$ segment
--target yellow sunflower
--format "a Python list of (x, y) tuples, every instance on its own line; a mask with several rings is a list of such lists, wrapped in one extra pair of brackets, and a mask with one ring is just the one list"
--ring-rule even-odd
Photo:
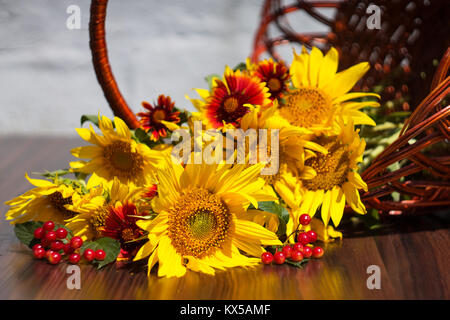
[(338, 226), (343, 215), (344, 209), (346, 202), (356, 212), (360, 214), (365, 214), (366, 210), (364, 204), (360, 201), (359, 188), (367, 192), (367, 186), (358, 173), (358, 163), (362, 162), (362, 159), (365, 147), (365, 141), (358, 136), (359, 130), (355, 130), (351, 122), (345, 125), (340, 121), (342, 128), (340, 134), (336, 136), (328, 136), (323, 134), (316, 137), (314, 141), (327, 149), (328, 153), (326, 154), (317, 153), (315, 157), (311, 157), (305, 161), (305, 165), (312, 167), (317, 174), (312, 178), (306, 179), (301, 179), (302, 184), (303, 198), (299, 210), (295, 210), (295, 216), (292, 220), (293, 224), (291, 228), (295, 228), (298, 223), (298, 219), (301, 214), (306, 213), (313, 217), (316, 211), (321, 205), (321, 216), (325, 226), (329, 224), (330, 217), (336, 227)]
[(91, 189), (89, 194), (86, 195), (73, 206), (69, 206), (72, 210), (76, 210), (80, 214), (68, 220), (66, 225), (72, 231), (75, 236), (79, 236), (86, 240), (91, 240), (103, 236), (105, 222), (114, 209), (129, 203), (138, 204), (140, 201), (140, 196), (148, 190), (142, 187), (137, 187), (133, 184), (122, 184), (119, 179), (114, 178), (112, 183), (106, 183), (101, 186), (97, 187)]
[(370, 97), (380, 98), (376, 93), (356, 92), (349, 92), (363, 75), (369, 70), (369, 64), (365, 61), (340, 72), (336, 72), (338, 67), (338, 51), (332, 47), (324, 57), (319, 48), (313, 47), (310, 54), (303, 47), (300, 56), (294, 52), (294, 59), (290, 68), (290, 72), (293, 88), (284, 96), (285, 100), (279, 109), (279, 116), (292, 125), (322, 132), (326, 130), (337, 134), (339, 128), (335, 120), (339, 117), (343, 117), (345, 121), (351, 120), (356, 125), (366, 124), (374, 126), (375, 122), (360, 109), (364, 107), (378, 107), (379, 103), (375, 101), (358, 102), (354, 99)]
[(99, 118), (99, 127), (103, 135), (100, 135), (95, 132), (92, 126), (88, 129), (84, 128), (78, 128), (77, 131), (80, 137), (94, 145), (79, 147), (71, 150), (72, 155), (78, 158), (87, 159), (91, 161), (78, 161), (70, 163), (71, 167), (74, 172), (79, 172), (87, 174), (91, 174), (87, 184), (88, 189), (98, 185), (105, 181), (111, 181), (115, 176), (124, 184), (131, 182), (139, 186), (151, 184), (154, 177), (154, 172), (161, 158), (160, 152), (150, 149), (147, 145), (137, 142), (131, 138), (131, 133), (124, 121), (116, 117), (114, 119), (115, 130), (110, 119), (104, 116)]
[(23, 194), (4, 203), (12, 207), (6, 212), (6, 220), (12, 220), (10, 224), (22, 223), (28, 221), (46, 221), (50, 220), (60, 224), (64, 224), (66, 220), (71, 218), (78, 213), (66, 208), (70, 205), (78, 203), (81, 198), (81, 191), (75, 190), (72, 186), (61, 183), (57, 180), (53, 182), (41, 179), (31, 179), (26, 173), (25, 177), (35, 187)]
[[(138, 225), (149, 233), (147, 242), (136, 255), (135, 260), (148, 257), (148, 271), (159, 261), (158, 276), (182, 277), (188, 269), (213, 275), (216, 269), (222, 270), (227, 267), (254, 266), (260, 262), (260, 255), (264, 252), (263, 245), (282, 245), (276, 235), (272, 232), (253, 222), (243, 219), (250, 202), (257, 208), (257, 202), (274, 200), (274, 198), (262, 190), (265, 181), (258, 177), (262, 165), (257, 165), (247, 168), (243, 165), (207, 164), (187, 164), (184, 170), (180, 164), (170, 162), (170, 169), (158, 173), (158, 198), (156, 198), (154, 208), (158, 215), (153, 221), (137, 221)], [(257, 258), (247, 257), (240, 252), (246, 253)]]

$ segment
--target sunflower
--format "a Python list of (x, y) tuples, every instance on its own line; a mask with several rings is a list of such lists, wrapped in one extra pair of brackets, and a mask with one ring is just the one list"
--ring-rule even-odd
[(198, 89), (196, 90), (202, 99), (190, 99), (196, 108), (202, 113), (203, 117), (208, 123), (208, 127), (217, 128), (221, 128), (227, 125), (235, 126), (239, 126), (239, 121), (249, 110), (249, 105), (265, 106), (270, 105), (271, 101), (269, 98), (268, 88), (256, 77), (252, 77), (240, 70), (234, 71), (227, 66), (222, 80), (215, 78), (211, 92), (204, 89)]
[(69, 207), (80, 213), (78, 215), (67, 221), (67, 227), (73, 231), (74, 235), (80, 236), (85, 240), (90, 240), (101, 237), (114, 235), (114, 237), (124, 242), (129, 241), (138, 235), (135, 228), (129, 226), (134, 223), (134, 219), (128, 219), (128, 215), (145, 215), (145, 211), (141, 210), (141, 196), (146, 190), (142, 187), (139, 188), (132, 184), (123, 184), (115, 177), (111, 184), (110, 183), (91, 189), (89, 194), (85, 195), (77, 204)]
[(67, 185), (57, 180), (53, 182), (41, 179), (31, 179), (26, 173), (25, 177), (35, 187), (23, 194), (5, 203), (11, 207), (6, 214), (6, 219), (11, 221), (12, 224), (21, 223), (32, 220), (37, 221), (46, 221), (50, 220), (56, 223), (64, 224), (66, 220), (76, 216), (77, 212), (68, 209), (67, 207), (79, 202), (81, 198), (81, 191), (74, 189), (71, 185)]
[(358, 163), (362, 162), (362, 158), (365, 147), (365, 141), (359, 138), (358, 134), (359, 130), (354, 130), (353, 124), (351, 123), (345, 125), (340, 121), (342, 128), (340, 134), (336, 136), (328, 136), (323, 134), (316, 137), (314, 142), (326, 148), (328, 152), (327, 154), (317, 153), (315, 157), (311, 157), (305, 161), (305, 165), (312, 167), (316, 174), (313, 178), (301, 179), (303, 198), (300, 206), (293, 220), (295, 227), (300, 214), (306, 213), (313, 217), (320, 205), (321, 207), (321, 217), (325, 225), (328, 225), (330, 218), (335, 226), (338, 226), (343, 215), (344, 209), (346, 202), (356, 212), (360, 214), (365, 214), (366, 210), (364, 204), (360, 201), (359, 188), (367, 192), (367, 186), (358, 173)]
[(292, 125), (306, 128), (322, 132), (330, 131), (337, 135), (339, 128), (335, 120), (339, 117), (343, 117), (346, 121), (351, 120), (356, 125), (366, 124), (374, 126), (375, 122), (368, 116), (359, 110), (364, 107), (378, 107), (379, 103), (375, 101), (367, 101), (359, 102), (354, 99), (371, 97), (380, 98), (376, 93), (356, 92), (348, 92), (369, 69), (369, 63), (363, 62), (337, 73), (338, 63), (338, 51), (332, 47), (324, 57), (318, 48), (313, 47), (310, 54), (303, 47), (300, 56), (294, 52), (294, 59), (290, 68), (290, 72), (293, 88), (285, 96), (284, 104), (279, 107), (279, 115)]
[(255, 64), (251, 64), (249, 60), (247, 60), (247, 67), (251, 75), (258, 78), (267, 85), (266, 86), (269, 90), (271, 100), (279, 99), (283, 97), (284, 93), (288, 91), (288, 86), (290, 77), (289, 70), (286, 66), (282, 61), (278, 62), (274, 62), (272, 58), (266, 60), (262, 60)]
[(250, 203), (257, 207), (257, 201), (276, 200), (262, 190), (265, 181), (258, 178), (261, 165), (257, 165), (247, 168), (243, 165), (230, 166), (223, 164), (187, 164), (185, 168), (172, 161), (168, 170), (159, 172), (158, 196), (155, 200), (154, 210), (159, 214), (153, 221), (141, 220), (137, 222), (138, 226), (147, 231), (149, 240), (136, 255), (135, 260), (148, 257), (148, 272), (159, 261), (158, 276), (179, 277), (184, 275), (187, 269), (214, 275), (216, 269), (222, 270), (227, 267), (253, 266), (259, 263), (261, 259), (244, 256), (240, 250), (251, 256), (258, 257), (265, 251), (261, 245), (282, 245), (276, 235), (272, 232), (253, 222), (243, 219)]
[(142, 105), (147, 111), (136, 114), (141, 117), (140, 122), (143, 129), (151, 134), (151, 140), (156, 141), (160, 139), (160, 137), (166, 137), (168, 128), (164, 122), (168, 122), (176, 124), (180, 122), (179, 111), (173, 111), (175, 104), (176, 103), (172, 102), (170, 97), (159, 94), (157, 103), (153, 107), (150, 103), (143, 101)]
[(78, 134), (85, 140), (94, 145), (79, 147), (71, 150), (72, 155), (78, 158), (91, 159), (90, 161), (78, 161), (70, 163), (71, 167), (74, 172), (79, 172), (87, 174), (92, 174), (88, 181), (87, 185), (88, 189), (101, 184), (103, 182), (112, 180), (115, 176), (123, 183), (133, 182), (137, 185), (142, 186), (151, 183), (154, 177), (154, 172), (161, 158), (160, 152), (150, 149), (147, 145), (137, 142), (131, 138), (131, 132), (124, 122), (120, 118), (114, 117), (115, 131), (111, 120), (104, 116), (99, 118), (99, 127), (103, 136), (96, 134), (92, 126), (88, 129), (82, 128), (77, 129)]

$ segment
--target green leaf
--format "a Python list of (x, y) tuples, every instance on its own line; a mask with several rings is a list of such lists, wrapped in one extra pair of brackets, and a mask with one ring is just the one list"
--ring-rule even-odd
[(93, 263), (97, 264), (97, 268), (99, 269), (115, 261), (120, 252), (120, 244), (118, 240), (111, 238), (107, 237), (103, 237), (98, 239), (94, 241), (88, 241), (83, 244), (81, 248), (81, 254), (83, 254), (86, 249), (91, 249), (95, 251), (101, 249), (105, 251), (106, 255), (105, 259), (101, 261), (94, 260)]
[(247, 70), (247, 66), (245, 62), (241, 62), (237, 64), (233, 69), (233, 71), (242, 70), (240, 71)]
[(260, 201), (262, 202), (258, 202), (258, 209), (264, 211), (276, 214), (277, 216), (287, 224), (289, 220), (289, 213), (287, 209), (281, 205), (273, 201)]
[(38, 175), (48, 178), (56, 179), (54, 178), (59, 177), (69, 174), (71, 172), (67, 169), (58, 169), (60, 170), (50, 171), (46, 170), (45, 172), (32, 172), (32, 174), (34, 174)]
[(98, 116), (99, 115), (82, 115), (80, 121), (82, 127), (85, 122), (90, 122), (99, 127)]
[(31, 248), (36, 242), (37, 239), (34, 238), (34, 232), (36, 228), (42, 227), (43, 223), (43, 222), (28, 221), (28, 222), (17, 224), (14, 227), (14, 231), (17, 238), (24, 244)]
[(286, 263), (289, 265), (299, 268), (303, 268), (310, 259), (305, 258), (305, 259), (302, 260), (298, 262), (295, 262), (289, 259), (286, 259), (285, 262)]

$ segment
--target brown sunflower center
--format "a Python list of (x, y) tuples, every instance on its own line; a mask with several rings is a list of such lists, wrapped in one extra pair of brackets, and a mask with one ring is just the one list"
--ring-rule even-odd
[(286, 103), (280, 109), (280, 114), (292, 124), (297, 126), (306, 127), (310, 127), (317, 124), (324, 124), (330, 116), (331, 107), (331, 103), (328, 97), (319, 90), (315, 88), (301, 88), (289, 93), (286, 97)]
[(350, 161), (348, 148), (335, 138), (328, 138), (321, 135), (315, 142), (325, 147), (328, 151), (326, 155), (319, 153), (314, 157), (306, 160), (304, 165), (311, 166), (318, 174), (312, 179), (303, 181), (304, 186), (311, 190), (315, 190), (322, 189), (326, 191), (331, 189), (335, 186), (341, 186), (347, 179), (347, 175), (350, 170)]
[(132, 177), (138, 175), (142, 172), (143, 168), (143, 157), (137, 152), (132, 152), (130, 143), (123, 141), (116, 141), (111, 144), (105, 147), (104, 152), (104, 157), (110, 165), (112, 170), (113, 175), (121, 177), (125, 176), (128, 177)]
[(267, 83), (267, 85), (271, 92), (275, 92), (280, 90), (281, 86), (282, 86), (280, 80), (276, 78), (271, 78)]
[(198, 258), (209, 254), (213, 248), (218, 248), (224, 241), (228, 233), (231, 217), (227, 208), (218, 197), (204, 189), (196, 188), (181, 197), (175, 206), (170, 210), (168, 234), (174, 247), (179, 254), (184, 255), (190, 255)]
[(135, 233), (133, 229), (134, 228), (124, 228), (121, 232), (121, 239), (126, 242), (129, 241), (135, 240)]
[(63, 197), (61, 193), (57, 191), (49, 195), (48, 194), (48, 199), (50, 202), (51, 206), (63, 215), (65, 219), (73, 217), (76, 213), (65, 208), (65, 205), (71, 205), (73, 204), (71, 195), (70, 197), (64, 198)]
[(229, 113), (233, 113), (238, 107), (239, 106), (239, 102), (237, 98), (233, 97), (228, 97), (224, 102), (224, 107), (225, 111)]
[(105, 222), (111, 208), (109, 205), (104, 205), (96, 210), (92, 215), (90, 219), (90, 222), (97, 234), (97, 236), (101, 236), (105, 226)]
[(153, 121), (157, 123), (160, 123), (161, 121), (166, 119), (166, 113), (162, 110), (155, 110), (152, 115)]

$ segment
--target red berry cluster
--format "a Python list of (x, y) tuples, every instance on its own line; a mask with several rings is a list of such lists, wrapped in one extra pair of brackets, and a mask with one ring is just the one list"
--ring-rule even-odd
[[(55, 225), (53, 221), (46, 221), (41, 228), (40, 226), (34, 230), (34, 238), (40, 240), (40, 243), (35, 244), (32, 249), (35, 258), (40, 259), (46, 258), (52, 264), (58, 264), (61, 260), (63, 255), (68, 255), (68, 261), (72, 264), (76, 264), (81, 260), (80, 249), (83, 244), (82, 238), (78, 236), (73, 237), (69, 240), (67, 239), (68, 233), (65, 228), (59, 228), (54, 231)], [(90, 262), (95, 259), (98, 260), (104, 260), (106, 255), (105, 251), (101, 249), (95, 251), (91, 249), (85, 249), (83, 255), (84, 259)]]
[[(287, 244), (282, 247), (280, 251), (277, 249), (275, 253), (265, 252), (262, 254), (261, 259), (264, 264), (271, 264), (273, 261), (277, 264), (282, 264), (288, 259), (294, 262), (299, 262), (306, 258), (320, 258), (323, 256), (324, 252), (323, 248), (316, 246), (311, 247), (311, 245), (317, 241), (317, 235), (315, 231), (311, 230), (306, 232), (300, 232), (297, 236), (297, 242), (292, 246)], [(300, 217), (300, 224), (304, 226), (309, 225), (311, 221), (311, 217), (307, 214), (302, 214)]]

